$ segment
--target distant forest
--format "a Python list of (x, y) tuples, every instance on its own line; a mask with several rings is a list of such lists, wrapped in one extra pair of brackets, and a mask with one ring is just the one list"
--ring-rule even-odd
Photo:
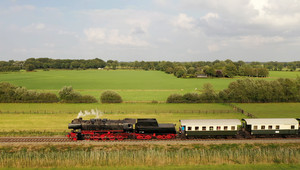
[(109, 60), (105, 62), (104, 60), (96, 58), (87, 60), (63, 59), (37, 58), (30, 58), (24, 61), (16, 61), (12, 60), (8, 61), (0, 61), (0, 72), (4, 72), (19, 71), (23, 69), (27, 71), (33, 71), (36, 69), (42, 69), (46, 71), (50, 69), (71, 69), (69, 70), (78, 69), (114, 69), (112, 70), (121, 69), (133, 69), (154, 70), (163, 71), (169, 74), (173, 74), (179, 78), (213, 77), (228, 77), (228, 78), (236, 76), (261, 77), (266, 77), (269, 75), (269, 71), (280, 71), (284, 70), (289, 71), (295, 71), (300, 68), (300, 61), (288, 62), (252, 62), (248, 63), (241, 61), (234, 62), (228, 59), (224, 61), (216, 60), (212, 62), (207, 61), (189, 62), (181, 62), (159, 61), (143, 61), (125, 62), (121, 62), (114, 60)]

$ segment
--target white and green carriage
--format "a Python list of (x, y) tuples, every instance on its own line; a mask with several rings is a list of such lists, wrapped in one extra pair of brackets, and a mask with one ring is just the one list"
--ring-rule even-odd
[(297, 119), (293, 118), (254, 118), (250, 119), (243, 119), (243, 126), (247, 132), (249, 132), (251, 136), (281, 136), (298, 135), (299, 131), (299, 123)]
[(181, 125), (180, 129), (180, 133), (188, 138), (197, 138), (218, 137), (227, 137), (229, 138), (234, 137), (238, 134), (239, 130), (239, 128), (241, 125), (241, 121), (238, 119), (194, 119), (192, 120), (180, 120)]

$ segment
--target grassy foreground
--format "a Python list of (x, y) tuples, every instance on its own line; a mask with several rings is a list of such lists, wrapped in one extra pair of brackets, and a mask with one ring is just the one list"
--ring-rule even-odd
[[(216, 170), (230, 170), (234, 169), (241, 170), (255, 170), (259, 169), (268, 170), (296, 170), (300, 168), (300, 164), (246, 164), (242, 165), (238, 164), (228, 165), (229, 164), (225, 164), (223, 165), (183, 165), (171, 166), (173, 165), (167, 166), (133, 166), (117, 167), (107, 166), (101, 167), (101, 169), (108, 170), (112, 170), (110, 169), (117, 170), (196, 170), (194, 169), (203, 170), (211, 169)], [(81, 168), (75, 167), (72, 167), (68, 168), (51, 168), (51, 170), (86, 170), (87, 168), (85, 167)], [(2, 168), (0, 169), (7, 170), (16, 170), (20, 169), (25, 170), (32, 170), (49, 169), (47, 168)], [(100, 167), (88, 167), (89, 170), (98, 170), (99, 168)]]
[(0, 167), (5, 168), (24, 168), (28, 167), (35, 168), (49, 168), (72, 167), (82, 168), (97, 167), (117, 168), (122, 166), (125, 170), (128, 167), (160, 167), (169, 166), (170, 168), (179, 166), (193, 168), (199, 166), (208, 167), (213, 164), (213, 167), (221, 167), (225, 165), (229, 168), (236, 167), (246, 168), (245, 165), (252, 164), (259, 164), (254, 166), (262, 167), (266, 166), (274, 167), (271, 165), (286, 164), (296, 164), (294, 165), (285, 165), (282, 167), (293, 168), (299, 167), (300, 162), (299, 158), (300, 154), (300, 148), (299, 144), (233, 144), (211, 145), (201, 145), (197, 144), (189, 145), (145, 145), (136, 146), (132, 145), (113, 145), (97, 146), (85, 145), (81, 146), (77, 145), (45, 145), (35, 146), (31, 145), (23, 146), (0, 146)]

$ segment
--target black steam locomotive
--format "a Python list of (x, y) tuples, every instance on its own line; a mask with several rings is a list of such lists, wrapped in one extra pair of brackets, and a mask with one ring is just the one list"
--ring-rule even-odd
[(176, 137), (175, 124), (158, 124), (157, 119), (130, 119), (126, 118), (122, 120), (97, 119), (84, 120), (81, 118), (75, 119), (69, 124), (68, 128), (73, 129), (67, 136), (73, 140), (112, 140), (135, 139), (172, 139)]

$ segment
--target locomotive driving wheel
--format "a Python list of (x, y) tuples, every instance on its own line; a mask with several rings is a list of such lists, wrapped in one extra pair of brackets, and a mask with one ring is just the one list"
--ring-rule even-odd
[(124, 139), (124, 137), (120, 135), (118, 135), (117, 138), (117, 140), (121, 140), (120, 141)]

